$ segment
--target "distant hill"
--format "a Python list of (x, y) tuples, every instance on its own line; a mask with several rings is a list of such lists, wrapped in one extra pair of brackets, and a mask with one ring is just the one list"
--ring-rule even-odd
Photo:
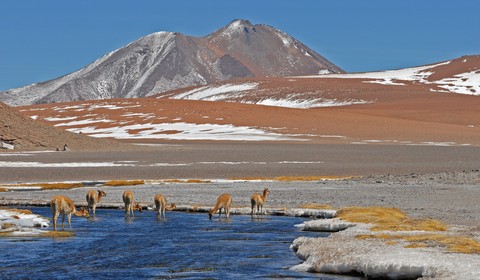
[(268, 25), (253, 25), (247, 20), (235, 20), (226, 26), (204, 37), (193, 37), (171, 32), (159, 32), (150, 34), (107, 54), (81, 69), (56, 79), (0, 92), (0, 100), (12, 106), (74, 101), (119, 98), (144, 97), (163, 92), (184, 87), (209, 84), (215, 82), (236, 78), (253, 77), (313, 75), (321, 73), (343, 73), (344, 71), (289, 35)]
[(62, 129), (58, 128), (35, 121), (31, 118), (23, 115), (16, 109), (8, 106), (0, 101), (0, 141), (5, 141), (5, 143), (13, 143), (15, 150), (54, 150), (58, 149), (62, 150), (65, 144), (72, 150), (111, 150), (132, 149), (132, 145), (111, 140), (94, 138), (81, 134), (68, 132)]
[(203, 86), (189, 87), (158, 94), (154, 97), (162, 98), (192, 100), (221, 101), (298, 108), (324, 107), (376, 103), (387, 101), (406, 99), (410, 99), (423, 95), (434, 97), (439, 95), (434, 93), (448, 94), (450, 93), (480, 96), (480, 56), (465, 56), (451, 60), (423, 66), (394, 70), (362, 73), (338, 74), (269, 78), (248, 78), (219, 82)]

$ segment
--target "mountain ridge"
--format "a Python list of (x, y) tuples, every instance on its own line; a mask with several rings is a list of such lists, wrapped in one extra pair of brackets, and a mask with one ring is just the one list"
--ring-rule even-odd
[(149, 34), (107, 54), (78, 70), (55, 79), (18, 88), (0, 92), (0, 100), (12, 106), (46, 103), (51, 103), (97, 99), (143, 97), (183, 87), (206, 84), (230, 79), (259, 76), (283, 76), (316, 74), (320, 72), (343, 73), (341, 69), (286, 33), (267, 25), (254, 25), (245, 20), (235, 20), (226, 26), (203, 37), (188, 36), (177, 32), (162, 31)]

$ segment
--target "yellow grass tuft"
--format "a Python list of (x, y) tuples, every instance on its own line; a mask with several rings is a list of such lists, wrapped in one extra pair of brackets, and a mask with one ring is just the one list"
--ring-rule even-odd
[(0, 229), (7, 229), (16, 227), (16, 225), (12, 223), (2, 223), (0, 227)]
[(74, 232), (70, 231), (46, 231), (39, 236), (41, 237), (46, 237), (57, 238), (72, 237), (75, 235)]
[(211, 181), (207, 180), (194, 179), (190, 179), (185, 182), (190, 183), (211, 183)]
[(180, 183), (183, 181), (179, 179), (166, 179), (168, 180), (164, 180), (163, 182), (168, 183)]
[(145, 184), (145, 181), (143, 180), (112, 180), (103, 184), (103, 186), (131, 186)]
[(327, 210), (332, 210), (333, 208), (332, 206), (324, 204), (312, 203), (307, 203), (309, 204), (304, 204), (299, 206), (299, 208), (310, 209)]
[(386, 240), (387, 243), (393, 240), (402, 240), (410, 243), (404, 247), (407, 248), (413, 248), (436, 247), (445, 247), (449, 252), (471, 254), (480, 254), (480, 242), (472, 238), (464, 236), (449, 235), (443, 234), (411, 234), (407, 235), (387, 234), (368, 234), (364, 235), (359, 235), (355, 238), (364, 240), (373, 238)]
[(6, 192), (9, 190), (5, 188), (0, 188), (0, 192)]
[(162, 181), (165, 183), (210, 183), (212, 182), (208, 180), (194, 179), (183, 180), (179, 179), (167, 179)]
[(429, 246), (425, 243), (412, 243), (410, 244), (405, 246), (405, 248), (426, 248)]
[(6, 210), (12, 212), (14, 212), (22, 214), (31, 214), (33, 213), (29, 210), (25, 209), (7, 208), (2, 208), (0, 209)]
[(69, 189), (82, 187), (85, 186), (81, 183), (30, 183), (26, 184), (18, 184), (6, 185), (4, 186), (17, 187), (39, 187), (43, 190), (63, 189)]
[(407, 215), (397, 208), (373, 207), (348, 207), (340, 209), (337, 213), (337, 217), (343, 220), (351, 222), (375, 224), (371, 229), (373, 231), (444, 231), (448, 228), (446, 225), (439, 221), (431, 219), (410, 219)]
[(79, 188), (85, 186), (81, 183), (48, 183), (44, 184), (38, 184), (38, 186), (41, 186), (43, 190), (62, 189), (66, 189)]
[(279, 181), (317, 181), (330, 180), (334, 180), (349, 179), (353, 177), (349, 176), (301, 176), (278, 176), (280, 177), (275, 177), (274, 180)]

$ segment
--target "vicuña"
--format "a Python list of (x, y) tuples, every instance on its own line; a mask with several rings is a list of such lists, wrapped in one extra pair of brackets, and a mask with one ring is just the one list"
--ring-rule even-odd
[(221, 217), (222, 209), (223, 208), (227, 219), (229, 218), (229, 214), (232, 201), (232, 196), (229, 194), (223, 194), (218, 197), (216, 204), (213, 209), (209, 211), (209, 218), (212, 219), (212, 217), (216, 212), (218, 209), (219, 213), (219, 218)]
[(100, 190), (99, 189), (97, 193), (95, 190), (90, 190), (87, 192), (86, 199), (88, 204), (87, 209), (90, 214), (90, 210), (91, 208), (94, 216), (96, 215), (96, 207), (98, 203), (102, 200), (102, 198), (106, 196), (106, 194), (104, 191)]
[(172, 205), (167, 205), (167, 201), (163, 195), (159, 194), (156, 194), (154, 198), (154, 202), (156, 207), (157, 215), (162, 217), (165, 218), (165, 212), (166, 210), (170, 211), (176, 208), (176, 204), (174, 203), (170, 204)]
[(51, 201), (50, 204), (52, 210), (53, 218), (54, 229), (56, 232), (57, 226), (57, 220), (60, 214), (62, 214), (62, 229), (64, 229), (65, 214), (68, 216), (68, 223), (71, 228), (71, 218), (72, 214), (79, 217), (83, 217), (90, 218), (89, 212), (83, 207), (78, 212), (76, 209), (74, 204), (72, 200), (67, 197), (63, 196), (54, 196)]
[(134, 218), (134, 210), (138, 210), (141, 214), (143, 212), (142, 208), (140, 204), (134, 202), (134, 198), (133, 191), (127, 190), (123, 193), (123, 194), (122, 198), (125, 205), (125, 218), (129, 217), (131, 213), (132, 218), (133, 216)]
[(270, 192), (268, 188), (266, 188), (263, 190), (263, 194), (261, 195), (257, 193), (253, 194), (250, 199), (251, 201), (251, 215), (255, 215), (254, 214), (259, 212), (260, 210), (260, 214), (263, 214), (263, 205), (266, 203), (267, 197)]

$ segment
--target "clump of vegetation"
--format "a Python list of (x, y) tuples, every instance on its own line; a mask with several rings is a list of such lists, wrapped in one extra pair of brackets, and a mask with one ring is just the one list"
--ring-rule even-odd
[(62, 189), (70, 189), (84, 187), (83, 183), (46, 183), (44, 184), (38, 184), (38, 186), (41, 186), (42, 190)]
[(5, 188), (0, 188), (0, 192), (6, 192), (9, 190)]
[(131, 186), (145, 184), (145, 181), (143, 180), (110, 180), (112, 181), (107, 181), (107, 182), (102, 185), (104, 186)]
[(333, 208), (332, 206), (324, 204), (312, 203), (307, 203), (309, 204), (304, 204), (299, 206), (299, 208), (308, 209), (326, 210), (332, 210)]
[(8, 208), (2, 208), (0, 209), (6, 210), (12, 212), (14, 212), (22, 214), (33, 214), (31, 210), (25, 209)]
[(39, 236), (42, 237), (60, 238), (68, 237), (72, 237), (75, 235), (74, 232), (70, 231), (45, 231)]
[(208, 180), (194, 179), (183, 180), (179, 179), (167, 179), (162, 181), (165, 183), (210, 183), (212, 182)]
[(4, 229), (3, 230), (11, 228), (15, 228), (16, 226), (15, 224), (11, 223), (2, 223), (0, 227), (0, 229)]
[(411, 219), (403, 212), (396, 208), (374, 207), (349, 207), (340, 209), (337, 213), (337, 217), (346, 221), (352, 222), (373, 224), (371, 230), (374, 231), (443, 231), (447, 230), (447, 226), (443, 223), (437, 220), (429, 219)]
[(28, 184), (17, 184), (7, 185), (5, 186), (16, 187), (39, 187), (43, 190), (65, 189), (70, 189), (84, 187), (83, 183), (30, 183)]
[(315, 181), (334, 180), (338, 180), (354, 178), (350, 176), (278, 176), (280, 177), (275, 177), (274, 180), (279, 181)]
[(207, 180), (194, 179), (190, 179), (185, 182), (190, 183), (211, 183), (211, 181)]
[(480, 242), (470, 237), (453, 235), (443, 234), (407, 234), (403, 235), (397, 234), (368, 234), (366, 235), (360, 235), (355, 238), (360, 239), (371, 239), (373, 238), (386, 240), (390, 241), (395, 240), (401, 240), (409, 243), (404, 248), (414, 248), (437, 247), (445, 247), (450, 252), (472, 254), (480, 254)]

